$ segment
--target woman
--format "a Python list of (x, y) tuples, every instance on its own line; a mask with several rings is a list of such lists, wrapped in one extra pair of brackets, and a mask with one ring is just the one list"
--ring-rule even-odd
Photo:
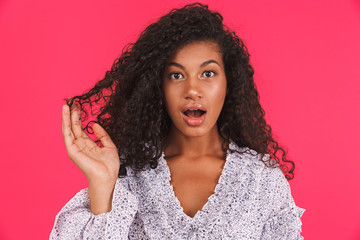
[[(63, 106), (63, 136), (69, 156), (87, 177), (90, 185), (76, 194), (57, 215), (50, 239), (243, 239), (302, 239), (300, 218), (305, 210), (295, 205), (287, 180), (293, 179), (294, 163), (286, 158), (286, 153), (272, 137), (271, 129), (264, 119), (264, 111), (260, 105), (247, 50), (242, 41), (222, 23), (223, 18), (219, 13), (208, 10), (208, 6), (196, 2), (179, 9), (174, 9), (144, 30), (136, 42), (128, 46), (104, 78), (85, 94), (68, 99), (67, 104)], [(101, 106), (95, 123), (91, 128), (88, 113), (93, 112), (96, 106)], [(98, 139), (95, 143), (85, 132), (92, 133), (92, 129)], [(280, 151), (282, 158), (276, 156)]]

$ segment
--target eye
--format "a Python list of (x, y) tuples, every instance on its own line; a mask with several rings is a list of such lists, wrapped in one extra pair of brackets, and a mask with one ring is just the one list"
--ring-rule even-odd
[(205, 71), (203, 74), (206, 78), (212, 77), (217, 73), (214, 71)]
[(169, 77), (175, 79), (176, 80), (181, 78), (182, 74), (177, 72), (169, 74)]

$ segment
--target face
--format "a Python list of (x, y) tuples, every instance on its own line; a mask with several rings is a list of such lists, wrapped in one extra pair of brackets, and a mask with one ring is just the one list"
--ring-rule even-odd
[[(177, 50), (173, 56), (169, 60), (164, 72), (163, 81), (163, 88), (166, 104), (167, 111), (173, 123), (172, 128), (176, 128), (180, 132), (185, 135), (191, 137), (202, 136), (207, 134), (212, 131), (217, 131), (216, 123), (224, 103), (226, 94), (226, 80), (222, 56), (219, 46), (216, 43), (205, 41), (191, 43)], [(186, 107), (193, 109), (199, 108), (206, 112), (200, 116), (190, 114), (200, 111), (191, 111), (183, 112)]]

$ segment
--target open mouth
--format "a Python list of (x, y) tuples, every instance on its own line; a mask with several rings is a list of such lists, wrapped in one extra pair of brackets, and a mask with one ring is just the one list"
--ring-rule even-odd
[(191, 109), (188, 110), (182, 113), (185, 115), (190, 118), (195, 119), (200, 117), (207, 112), (202, 110), (197, 109), (195, 110), (189, 110)]

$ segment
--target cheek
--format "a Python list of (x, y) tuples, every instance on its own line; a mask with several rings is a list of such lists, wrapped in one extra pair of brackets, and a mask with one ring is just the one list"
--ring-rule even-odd
[(164, 93), (165, 105), (168, 112), (170, 114), (175, 111), (176, 107), (176, 98), (177, 98), (176, 94), (171, 88), (167, 87), (168, 88), (164, 88)]
[(222, 108), (225, 100), (227, 88), (226, 90), (226, 84), (223, 83), (221, 84), (212, 89), (211, 96), (212, 106), (214, 106), (214, 109), (216, 114), (220, 114)]
[(221, 82), (215, 86), (212, 87), (209, 91), (211, 94), (212, 98), (216, 98), (217, 99), (216, 102), (221, 103), (221, 101), (225, 98), (227, 89), (226, 88), (226, 82)]

